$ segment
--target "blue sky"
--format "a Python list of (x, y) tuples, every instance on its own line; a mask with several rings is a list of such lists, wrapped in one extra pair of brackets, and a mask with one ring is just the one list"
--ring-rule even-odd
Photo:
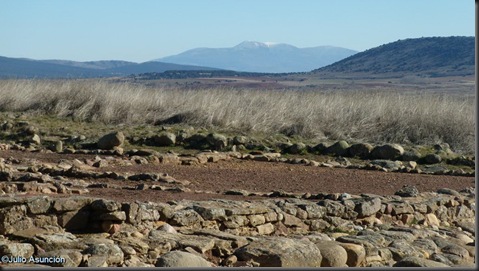
[(141, 62), (179, 53), (197, 47), (231, 47), (245, 40), (289, 43), (298, 47), (310, 47), (324, 45), (338, 46), (361, 51), (400, 39), (435, 36), (474, 36), (474, 1), (468, 0), (261, 0), (82, 0), (0, 0), (0, 56), (40, 59), (66, 59), (82, 61), (114, 59)]

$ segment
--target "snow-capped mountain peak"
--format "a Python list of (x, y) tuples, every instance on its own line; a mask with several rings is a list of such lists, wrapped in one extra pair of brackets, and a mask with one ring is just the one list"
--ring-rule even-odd
[(281, 44), (277, 42), (273, 42), (267, 41), (268, 42), (264, 42), (262, 43), (269, 47), (271, 47)]
[(234, 47), (235, 48), (242, 48), (246, 49), (259, 48), (268, 47), (268, 45), (262, 42), (252, 41), (244, 41)]
[(233, 47), (225, 48), (200, 48), (192, 49), (176, 55), (160, 58), (155, 61), (187, 65), (196, 65), (230, 70), (254, 72), (305, 72), (325, 66), (356, 53), (356, 51), (337, 47), (326, 48), (320, 47), (304, 48), (300, 48), (284, 43), (272, 42), (244, 41)]

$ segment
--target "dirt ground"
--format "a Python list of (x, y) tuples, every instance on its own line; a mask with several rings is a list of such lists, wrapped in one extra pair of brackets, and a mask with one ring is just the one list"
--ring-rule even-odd
[[(94, 179), (86, 181), (94, 183), (105, 183), (117, 188), (89, 188), (88, 196), (107, 198), (124, 202), (133, 201), (145, 201), (162, 202), (185, 199), (198, 200), (207, 200), (215, 198), (242, 200), (253, 200), (263, 198), (258, 196), (224, 195), (223, 192), (230, 190), (245, 190), (251, 192), (264, 192), (281, 191), (297, 193), (345, 193), (355, 194), (368, 193), (380, 195), (392, 195), (404, 185), (415, 185), (420, 192), (435, 191), (440, 188), (447, 188), (458, 190), (475, 186), (475, 177), (468, 177), (385, 172), (368, 170), (316, 167), (273, 162), (263, 162), (235, 159), (231, 160), (197, 165), (182, 165), (166, 164), (154, 165), (110, 166), (98, 169), (100, 171), (112, 171), (122, 173), (166, 173), (177, 180), (186, 180), (191, 183), (187, 186), (192, 192), (176, 192), (147, 189), (143, 190), (125, 189), (125, 187), (133, 188), (140, 181), (123, 181), (112, 179)], [(76, 154), (34, 153), (15, 151), (0, 151), (0, 157), (33, 160), (40, 162), (58, 163), (63, 159), (67, 160), (80, 159), (93, 159), (95, 155)], [(155, 184), (151, 182), (144, 182), (150, 185)]]

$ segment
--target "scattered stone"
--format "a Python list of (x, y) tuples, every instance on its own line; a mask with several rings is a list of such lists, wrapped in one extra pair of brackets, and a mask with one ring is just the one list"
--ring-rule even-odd
[(321, 267), (345, 267), (348, 258), (348, 254), (344, 247), (342, 247), (339, 243), (332, 241), (316, 241), (315, 244), (319, 249), (321, 253), (322, 259), (321, 263)]
[(437, 154), (427, 154), (427, 155), (423, 157), (422, 161), (426, 164), (436, 164), (441, 162), (442, 160), (441, 156), (440, 156)]
[(450, 171), (446, 168), (446, 167), (438, 165), (425, 165), (422, 169), (424, 173), (429, 174), (434, 174), (441, 175), (445, 174)]
[(94, 255), (90, 256), (87, 256), (85, 260), (85, 266), (88, 267), (108, 267), (107, 256), (99, 255)]
[(117, 211), (121, 208), (121, 204), (117, 202), (112, 200), (103, 199), (99, 199), (91, 202), (90, 206), (94, 211), (105, 212), (113, 212)]
[(73, 249), (66, 249), (64, 250), (55, 250), (42, 253), (38, 256), (42, 258), (47, 257), (52, 257), (57, 258), (64, 259), (64, 261), (60, 261), (57, 263), (53, 263), (49, 264), (50, 266), (55, 267), (79, 267), (83, 259), (83, 256), (80, 251)]
[(442, 188), (435, 191), (439, 194), (443, 194), (450, 195), (458, 197), (461, 197), (461, 194), (458, 192), (452, 189), (446, 188)]
[(259, 234), (262, 235), (268, 235), (272, 234), (275, 230), (275, 229), (274, 225), (270, 223), (266, 223), (266, 224), (259, 225), (256, 227)]
[(109, 220), (106, 220), (102, 222), (101, 227), (103, 231), (107, 233), (112, 234), (118, 233), (121, 229), (121, 224), (120, 224), (117, 222)]
[(395, 196), (396, 195), (403, 197), (416, 197), (420, 194), (419, 193), (418, 189), (414, 186), (405, 185), (399, 190), (395, 192)]
[(381, 208), (381, 200), (378, 198), (362, 198), (358, 199), (353, 199), (354, 205), (355, 203), (354, 211), (356, 211), (358, 215), (358, 218), (367, 217), (372, 215), (379, 211)]
[(245, 190), (239, 189), (241, 190), (234, 189), (232, 190), (228, 190), (223, 193), (226, 195), (236, 195), (247, 196), (251, 193), (250, 192)]
[(235, 136), (232, 140), (233, 144), (238, 145), (244, 145), (248, 142), (248, 138), (244, 136)]
[[(102, 240), (95, 240), (95, 243), (89, 244), (87, 248), (82, 252), (85, 254), (92, 255), (89, 257), (96, 256), (105, 257), (106, 266), (120, 266), (123, 262), (124, 257), (124, 253), (118, 245), (111, 243), (103, 243)], [(103, 263), (102, 264), (99, 266), (103, 266)], [(104, 262), (102, 260), (99, 262)]]
[(177, 233), (176, 229), (167, 223), (166, 223), (162, 225), (156, 230), (158, 230), (163, 231), (168, 233), (175, 234)]
[(445, 267), (449, 267), (448, 265), (438, 262), (422, 258), (411, 256), (403, 259), (402, 259), (394, 264), (393, 267), (427, 267), (432, 268)]
[(168, 132), (164, 132), (154, 137), (154, 141), (157, 146), (174, 146), (176, 143), (176, 135), (172, 133)]
[(366, 256), (366, 252), (363, 246), (361, 245), (350, 243), (338, 243), (346, 250), (347, 254), (347, 260), (346, 264), (350, 267), (357, 267), (362, 266), (365, 262)]
[(324, 143), (326, 142), (322, 142), (313, 147), (313, 151), (318, 152), (316, 153), (324, 154), (325, 150), (332, 144)]
[(474, 157), (459, 156), (451, 159), (448, 159), (447, 162), (448, 164), (457, 165), (462, 165), (471, 167), (475, 167), (475, 161)]
[(84, 197), (72, 197), (68, 198), (63, 198), (55, 199), (53, 206), (53, 209), (58, 212), (75, 211), (80, 209), (88, 205), (92, 202), (93, 199)]
[(403, 167), (403, 163), (400, 161), (381, 160), (374, 160), (370, 162), (370, 164), (379, 166), (387, 170), (388, 171), (397, 171)]
[(343, 156), (347, 155), (348, 151), (349, 145), (346, 141), (342, 140), (341, 140), (326, 148), (324, 151), (325, 154), (332, 154), (338, 156)]
[(39, 135), (35, 134), (34, 135), (30, 137), (29, 142), (34, 144), (39, 145), (41, 144), (41, 140)]
[(223, 135), (215, 133), (211, 133), (206, 136), (206, 140), (211, 146), (215, 150), (221, 150), (225, 149), (228, 144), (227, 138)]
[(403, 147), (397, 144), (387, 144), (380, 146), (376, 146), (371, 152), (370, 156), (374, 159), (396, 160), (398, 160), (403, 155), (404, 151)]
[(85, 245), (81, 243), (79, 239), (76, 236), (69, 232), (65, 232), (63, 233), (43, 234), (39, 234), (33, 237), (33, 244), (37, 245), (46, 251), (61, 249), (73, 249), (84, 248)]
[(194, 254), (188, 252), (178, 251), (172, 251), (164, 254), (158, 259), (155, 265), (157, 267), (211, 267), (214, 265), (201, 257)]
[(352, 145), (351, 145), (348, 150), (348, 152), (349, 156), (354, 157), (358, 157), (363, 159), (368, 158), (371, 152), (374, 147), (371, 144), (367, 143), (357, 143)]
[(305, 152), (306, 152), (306, 145), (303, 143), (299, 142), (299, 143), (292, 144), (292, 145), (288, 147), (284, 150), (286, 153), (295, 154), (301, 154)]
[(0, 243), (0, 255), (4, 256), (5, 255), (16, 257), (19, 257), (28, 258), (34, 254), (34, 246), (28, 243)]
[(121, 132), (112, 132), (112, 133), (105, 135), (98, 140), (97, 144), (98, 148), (102, 149), (109, 150), (113, 149), (114, 147), (118, 147), (124, 144), (125, 138), (124, 134)]
[(223, 265), (226, 266), (231, 267), (236, 263), (237, 263), (238, 260), (236, 256), (234, 255), (232, 255), (228, 257), (223, 261)]
[(421, 157), (421, 155), (417, 150), (413, 149), (412, 150), (406, 151), (403, 153), (402, 157), (402, 161), (418, 161)]
[(321, 265), (322, 258), (320, 250), (309, 240), (298, 240), (281, 237), (269, 238), (263, 237), (251, 242), (247, 245), (236, 250), (235, 254), (240, 261), (247, 261), (252, 260), (260, 264), (260, 267), (320, 267)]
[(55, 142), (54, 149), (55, 152), (59, 153), (63, 152), (63, 142), (60, 140), (59, 140)]
[(421, 222), (426, 226), (434, 226), (439, 227), (440, 225), (440, 223), (438, 219), (435, 214), (431, 213), (429, 213), (424, 215), (424, 220)]
[(193, 210), (185, 209), (186, 210), (182, 210), (175, 212), (171, 220), (171, 221), (174, 225), (183, 226), (192, 226), (200, 224), (204, 220), (197, 212)]

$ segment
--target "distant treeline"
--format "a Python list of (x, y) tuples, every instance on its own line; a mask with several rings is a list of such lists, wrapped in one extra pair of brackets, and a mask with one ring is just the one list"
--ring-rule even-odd
[(227, 77), (269, 77), (267, 78), (281, 77), (287, 75), (294, 74), (292, 73), (266, 73), (246, 72), (242, 72), (226, 70), (172, 70), (158, 73), (156, 72), (131, 75), (130, 78), (137, 80), (144, 80), (167, 79), (176, 79), (199, 78), (204, 78)]

